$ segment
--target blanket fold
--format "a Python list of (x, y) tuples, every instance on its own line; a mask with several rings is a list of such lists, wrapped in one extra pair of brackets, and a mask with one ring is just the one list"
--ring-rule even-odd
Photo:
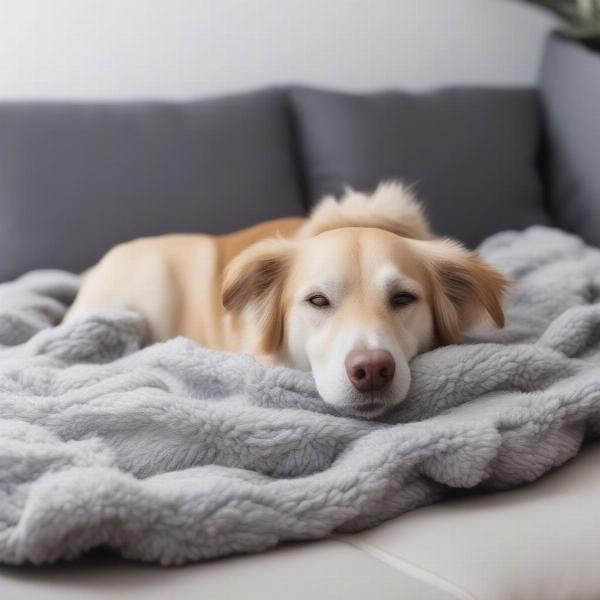
[(144, 348), (147, 331), (142, 317), (126, 311), (102, 314), (68, 325), (58, 324), (79, 286), (77, 276), (59, 271), (37, 271), (0, 286), (0, 562), (39, 564), (76, 556), (89, 549), (105, 544), (129, 558), (171, 564), (269, 548), (284, 540), (316, 539), (335, 531), (357, 531), (446, 497), (452, 488), (506, 488), (534, 480), (576, 455), (583, 441), (600, 436), (600, 250), (585, 246), (578, 238), (553, 229), (538, 227), (493, 236), (479, 248), (482, 255), (518, 281), (507, 308), (507, 328), (473, 333), (465, 345), (444, 347), (417, 357), (412, 364), (413, 382), (406, 402), (377, 422), (342, 417), (320, 400), (310, 374), (279, 367), (263, 367), (247, 356), (208, 350), (183, 337)]

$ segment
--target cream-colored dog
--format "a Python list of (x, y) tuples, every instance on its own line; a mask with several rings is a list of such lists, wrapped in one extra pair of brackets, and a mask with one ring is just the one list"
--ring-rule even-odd
[(85, 274), (80, 292), (66, 317), (69, 321), (96, 312), (120, 307), (137, 311), (147, 319), (154, 342), (180, 335), (190, 337), (211, 348), (249, 353), (265, 364), (283, 364), (313, 372), (318, 390), (325, 401), (343, 411), (373, 418), (404, 399), (410, 386), (409, 361), (416, 355), (439, 345), (461, 342), (463, 332), (487, 320), (503, 327), (502, 301), (509, 284), (504, 275), (455, 242), (434, 238), (417, 202), (401, 184), (381, 184), (371, 197), (350, 190), (340, 202), (326, 198), (307, 219), (294, 218), (275, 220), (225, 236), (171, 235), (136, 240), (117, 246)]

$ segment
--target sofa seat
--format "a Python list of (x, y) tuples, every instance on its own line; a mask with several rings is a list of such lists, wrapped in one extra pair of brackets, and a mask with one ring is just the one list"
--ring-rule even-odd
[(286, 545), (266, 553), (234, 557), (177, 568), (162, 568), (118, 560), (113, 557), (95, 556), (73, 563), (37, 568), (0, 567), (0, 598), (11, 600), (68, 600), (73, 599), (106, 600), (140, 595), (149, 600), (163, 598), (219, 600), (223, 599), (302, 600), (308, 598), (402, 600), (596, 600), (600, 595), (600, 570), (597, 565), (600, 550), (600, 443), (586, 447), (578, 457), (536, 483), (505, 492), (474, 495), (416, 510), (372, 530), (352, 535), (337, 535), (319, 542)]

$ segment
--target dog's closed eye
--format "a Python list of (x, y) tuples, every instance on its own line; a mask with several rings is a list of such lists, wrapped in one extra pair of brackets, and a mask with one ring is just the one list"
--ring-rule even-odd
[(330, 306), (331, 304), (328, 298), (323, 294), (318, 293), (316, 294), (312, 294), (307, 297), (306, 300), (309, 304), (317, 308), (325, 308)]
[(397, 292), (392, 295), (389, 300), (390, 306), (393, 308), (401, 308), (417, 301), (418, 297), (414, 293), (406, 291), (400, 291), (402, 292)]

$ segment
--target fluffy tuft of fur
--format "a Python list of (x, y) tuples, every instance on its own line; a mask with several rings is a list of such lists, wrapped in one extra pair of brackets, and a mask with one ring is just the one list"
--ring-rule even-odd
[(306, 223), (301, 227), (296, 236), (300, 240), (331, 230), (346, 227), (373, 227), (389, 231), (403, 237), (419, 240), (432, 240), (433, 236), (421, 205), (409, 187), (401, 182), (390, 181), (380, 183), (372, 194), (368, 194), (356, 191), (348, 187), (339, 201), (333, 196), (324, 197), (314, 209)]

